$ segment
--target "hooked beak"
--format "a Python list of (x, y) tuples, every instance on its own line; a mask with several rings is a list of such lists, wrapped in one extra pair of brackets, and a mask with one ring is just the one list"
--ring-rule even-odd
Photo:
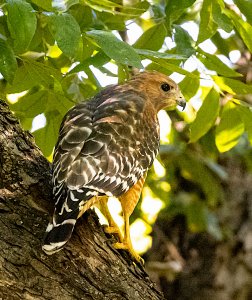
[(182, 107), (182, 111), (185, 109), (186, 105), (186, 100), (182, 97), (184, 96), (181, 96), (176, 100), (177, 104), (178, 105)]

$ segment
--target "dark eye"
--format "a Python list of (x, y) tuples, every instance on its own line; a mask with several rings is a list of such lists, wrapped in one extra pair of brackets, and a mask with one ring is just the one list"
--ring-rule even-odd
[(164, 82), (161, 86), (162, 90), (166, 92), (168, 92), (171, 88), (169, 84), (165, 83)]

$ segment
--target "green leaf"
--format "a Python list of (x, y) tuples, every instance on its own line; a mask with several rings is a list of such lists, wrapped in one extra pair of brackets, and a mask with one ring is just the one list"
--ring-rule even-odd
[(5, 40), (1, 38), (1, 34), (0, 37), (0, 72), (7, 81), (11, 83), (13, 81), (15, 73), (17, 69), (17, 62), (14, 53), (12, 49)]
[[(164, 59), (160, 59), (152, 57), (151, 60), (156, 64), (161, 67), (162, 71), (164, 69), (166, 69), (172, 72), (176, 72), (187, 76), (193, 78), (198, 78), (198, 76), (191, 72), (187, 71), (184, 69), (174, 64), (167, 62), (168, 61)], [(150, 69), (150, 68), (146, 67), (148, 68), (146, 69)], [(147, 55), (146, 57), (148, 57)]]
[(33, 134), (35, 138), (36, 143), (42, 151), (45, 157), (48, 157), (52, 152), (57, 140), (61, 121), (62, 120), (62, 116), (56, 111), (50, 111), (52, 112), (45, 113), (45, 115), (47, 122), (46, 121), (46, 126), (33, 132)]
[(202, 190), (207, 200), (210, 205), (215, 206), (222, 196), (220, 183), (218, 178), (212, 174), (212, 173), (209, 169), (200, 158), (193, 153), (189, 153), (187, 152), (180, 156), (177, 160), (179, 165), (181, 169), (182, 175), (188, 180), (194, 182), (198, 184)]
[(216, 84), (223, 90), (229, 93), (234, 95), (237, 94), (252, 94), (252, 85), (246, 84), (238, 80), (236, 80), (224, 77), (218, 76), (212, 76), (213, 79)]
[(133, 47), (122, 41), (121, 41), (117, 38), (110, 32), (108, 32), (100, 30), (93, 30), (88, 32), (87, 31), (87, 35), (91, 37), (105, 53), (107, 55), (112, 59), (120, 63), (132, 66), (139, 68), (143, 68), (142, 64), (141, 63), (141, 59)]
[(135, 51), (139, 54), (143, 56), (151, 59), (152, 58), (160, 58), (170, 60), (185, 60), (187, 57), (183, 55), (175, 54), (166, 53), (149, 50), (143, 49), (135, 49)]
[(236, 107), (232, 106), (228, 103), (223, 111), (220, 122), (216, 130), (216, 135), (215, 139), (216, 145), (219, 151), (221, 152), (225, 152), (229, 150), (238, 144), (240, 138), (244, 131), (244, 124)]
[(243, 106), (238, 106), (237, 108), (240, 115), (240, 117), (243, 121), (244, 122), (245, 130), (248, 134), (248, 138), (251, 145), (252, 145), (252, 111), (250, 109)]
[(23, 91), (28, 90), (37, 84), (29, 74), (27, 68), (24, 66), (20, 66), (17, 70), (14, 77), (12, 84), (7, 86), (7, 91), (6, 91), (8, 94), (19, 93)]
[(249, 23), (252, 24), (252, 4), (251, 0), (234, 0), (234, 3), (237, 5), (241, 12), (246, 18)]
[(10, 108), (18, 115), (22, 116), (26, 118), (33, 118), (38, 115), (44, 112), (47, 104), (48, 96), (48, 92), (43, 90), (30, 94), (28, 94), (20, 98), (16, 103), (12, 104), (10, 104)]
[(249, 50), (251, 53), (252, 51), (252, 38), (251, 40), (252, 25), (245, 21), (239, 16), (234, 12), (230, 10), (227, 10), (226, 12), (229, 17), (232, 18), (233, 23), (242, 39)]
[(78, 65), (72, 69), (71, 70), (68, 74), (71, 74), (79, 72), (84, 70), (84, 71), (91, 65), (92, 65), (97, 68), (99, 68), (110, 61), (110, 58), (102, 52), (99, 52), (92, 56), (91, 56)]
[(190, 77), (186, 76), (179, 84), (179, 86), (183, 95), (188, 102), (197, 92), (199, 88), (200, 84), (200, 74), (197, 70), (192, 73), (198, 77)]
[(193, 4), (196, 0), (179, 0), (181, 1), (175, 0), (168, 0), (167, 3), (165, 10), (167, 21), (170, 26), (174, 21), (175, 21), (179, 19), (180, 17), (188, 7), (192, 6)]
[(101, 29), (106, 28), (106, 30), (110, 31), (115, 30), (122, 31), (126, 30), (125, 17), (124, 19), (121, 15), (108, 13), (106, 12), (98, 12), (96, 13), (97, 15), (96, 20), (94, 20), (95, 24), (94, 26), (89, 26), (89, 28), (93, 27), (97, 28), (101, 28)]
[(59, 12), (63, 12), (67, 11), (70, 7), (76, 4), (78, 4), (81, 2), (78, 0), (71, 0), (57, 1), (53, 0), (55, 1), (52, 1), (52, 5), (55, 10), (56, 8)]
[(215, 71), (218, 74), (228, 77), (239, 77), (243, 75), (239, 73), (230, 68), (225, 64), (215, 55), (210, 54), (205, 52), (201, 49), (198, 46), (199, 55), (198, 57), (202, 63), (206, 66), (207, 69)]
[(196, 52), (192, 45), (192, 39), (186, 30), (184, 30), (181, 26), (175, 25), (174, 24), (175, 31), (174, 38), (176, 45), (177, 53), (179, 53), (184, 55), (187, 57), (189, 57)]
[(32, 0), (32, 3), (36, 4), (39, 8), (40, 7), (46, 11), (52, 11), (53, 7), (52, 9), (52, 1), (50, 0)]
[(214, 21), (213, 14), (214, 4), (212, 0), (204, 0), (203, 3), (202, 8), (200, 12), (200, 20), (199, 33), (198, 37), (197, 44), (199, 44), (214, 35), (218, 28), (218, 24)]
[(61, 114), (62, 119), (66, 113), (75, 103), (71, 101), (62, 94), (55, 92), (49, 91), (48, 96), (48, 100), (46, 108), (47, 113), (48, 112), (52, 111), (56, 111)]
[(35, 13), (31, 5), (25, 1), (19, 0), (7, 0), (6, 8), (8, 13), (7, 16), (7, 20), (8, 28), (12, 37), (14, 41), (14, 48), (15, 52), (19, 53), (23, 53), (27, 50), (32, 39), (35, 33), (37, 25), (37, 21)]
[(167, 32), (165, 25), (162, 23), (155, 25), (150, 28), (143, 33), (133, 46), (135, 48), (141, 49), (158, 50), (161, 48), (164, 42)]
[(23, 60), (24, 65), (26, 68), (27, 72), (31, 79), (33, 79), (33, 82), (39, 85), (42, 85), (47, 88), (50, 88), (54, 82), (54, 78), (58, 79), (59, 80), (61, 79), (61, 75), (60, 71), (52, 67), (48, 66), (45, 64), (35, 61), (31, 59), (25, 59), (27, 60)]
[(195, 142), (209, 131), (209, 130), (213, 125), (219, 113), (219, 93), (213, 88), (212, 88), (206, 97), (202, 105), (197, 113), (196, 119), (194, 121), (191, 125), (190, 138), (190, 142)]
[(65, 55), (71, 58), (75, 58), (78, 53), (79, 47), (80, 47), (81, 37), (81, 31), (79, 25), (73, 16), (69, 14), (65, 13), (58, 15), (53, 14), (49, 16), (49, 26), (51, 34), (53, 35), (59, 47)]
[(23, 91), (28, 90), (35, 86), (43, 86), (48, 89), (52, 87), (54, 82), (54, 78), (61, 81), (61, 75), (60, 71), (40, 62), (30, 59), (24, 59), (23, 62), (23, 66), (19, 67), (16, 72), (14, 78), (12, 85), (8, 85), (7, 90), (8, 93), (18, 93)]
[(214, 21), (218, 24), (218, 26), (227, 32), (231, 32), (233, 28), (233, 25), (231, 21), (223, 12), (225, 12), (225, 6), (223, 0), (212, 0), (213, 8), (213, 17)]
[(130, 6), (124, 5), (119, 4), (115, 2), (107, 0), (85, 0), (85, 4), (89, 6), (93, 9), (102, 12), (106, 12), (119, 15), (121, 16), (125, 16), (129, 18), (132, 17), (136, 17), (142, 14), (146, 11), (149, 6), (148, 2), (146, 1), (140, 1), (142, 2), (136, 4), (135, 7), (131, 5)]
[(217, 54), (218, 53), (220, 53), (228, 57), (229, 57), (229, 53), (233, 50), (237, 49), (237, 45), (235, 42), (234, 37), (236, 38), (236, 36), (230, 36), (228, 39), (225, 39), (225, 43), (224, 44), (223, 39), (218, 31), (211, 37), (211, 40), (215, 45), (218, 50)]
[(201, 201), (194, 199), (194, 201), (191, 201), (187, 208), (186, 213), (188, 226), (189, 228), (192, 232), (196, 232), (205, 231), (207, 226), (206, 221), (207, 223), (207, 208), (205, 203)]

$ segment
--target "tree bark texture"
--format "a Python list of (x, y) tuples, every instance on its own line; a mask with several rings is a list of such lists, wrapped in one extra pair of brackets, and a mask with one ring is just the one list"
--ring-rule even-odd
[(143, 267), (134, 264), (126, 252), (115, 250), (112, 245), (115, 241), (113, 237), (104, 233), (103, 227), (99, 224), (96, 214), (90, 209), (77, 223), (76, 228), (70, 241), (63, 250), (51, 256), (44, 254), (41, 249), (41, 243), (48, 220), (48, 211), (52, 212), (53, 207), (50, 182), (51, 177), (49, 164), (35, 144), (32, 136), (28, 133), (23, 131), (15, 117), (13, 116), (5, 102), (0, 101), (0, 299), (8, 300), (23, 299), (58, 299), (62, 300), (75, 299), (101, 300), (132, 299), (156, 300), (164, 298), (149, 278)]
[[(220, 162), (225, 169), (228, 175), (228, 179), (223, 184), (225, 193), (224, 200), (220, 205), (218, 209), (218, 213), (224, 235), (222, 240), (218, 241), (206, 233), (193, 233), (188, 231), (185, 218), (181, 215), (169, 220), (160, 215), (154, 227), (153, 234), (154, 238), (153, 247), (147, 255), (147, 268), (153, 280), (155, 280), (163, 291), (166, 299), (187, 300), (252, 300), (252, 174), (245, 166), (243, 157), (226, 155)], [(174, 270), (178, 272), (176, 277)]]

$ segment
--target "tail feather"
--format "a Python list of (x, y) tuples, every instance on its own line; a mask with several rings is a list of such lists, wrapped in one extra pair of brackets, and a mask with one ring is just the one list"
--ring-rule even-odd
[(49, 223), (47, 228), (46, 231), (44, 239), (42, 248), (45, 253), (49, 255), (53, 254), (61, 250), (71, 237), (74, 227), (76, 223), (76, 219), (68, 219), (59, 224), (55, 224)]
[[(56, 199), (55, 209), (52, 221), (48, 225), (44, 237), (42, 249), (46, 254), (50, 255), (61, 250), (71, 237), (74, 228), (81, 209), (85, 202), (92, 198), (92, 193), (86, 197), (86, 193), (90, 190), (87, 189), (83, 190), (69, 190), (63, 189)], [(58, 192), (54, 191), (55, 196)], [(81, 201), (78, 199), (86, 199)]]

